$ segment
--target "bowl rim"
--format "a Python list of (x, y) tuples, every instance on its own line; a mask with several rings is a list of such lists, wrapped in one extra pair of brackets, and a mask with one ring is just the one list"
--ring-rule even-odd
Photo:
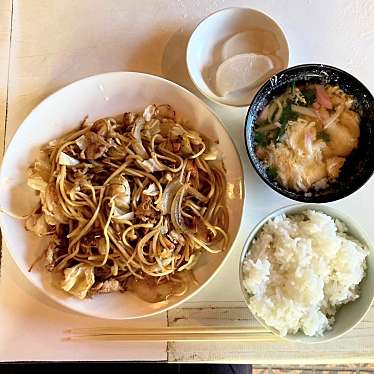
[(323, 69), (325, 68), (330, 69), (338, 73), (346, 76), (355, 81), (364, 88), (369, 95), (369, 100), (374, 101), (373, 93), (357, 78), (348, 72), (331, 65), (320, 63), (306, 63), (292, 66), (282, 70), (270, 78), (258, 89), (249, 106), (245, 117), (244, 130), (244, 136), (246, 152), (252, 166), (256, 173), (267, 186), (277, 193), (294, 201), (300, 202), (305, 204), (324, 203), (334, 202), (346, 198), (359, 191), (370, 180), (374, 173), (374, 166), (371, 172), (360, 186), (347, 193), (340, 194), (336, 197), (313, 199), (313, 192), (311, 197), (313, 200), (306, 201), (302, 196), (292, 197), (287, 194), (287, 190), (282, 188), (275, 188), (274, 184), (260, 173), (254, 160), (250, 152), (250, 143), (248, 134), (253, 130), (249, 128), (249, 117), (252, 106), (255, 104), (261, 94), (271, 83), (275, 79), (285, 73), (296, 71), (303, 69), (312, 68)]
[(272, 21), (279, 28), (280, 32), (284, 38), (286, 43), (287, 49), (287, 61), (285, 61), (285, 66), (288, 67), (290, 59), (290, 44), (286, 33), (283, 27), (273, 17), (266, 13), (258, 9), (242, 6), (233, 6), (217, 10), (200, 20), (194, 29), (189, 38), (185, 54), (185, 59), (188, 72), (189, 76), (192, 81), (194, 85), (200, 93), (213, 102), (228, 108), (247, 108), (251, 103), (253, 99), (246, 104), (230, 104), (224, 103), (218, 100), (216, 94), (214, 97), (210, 95), (200, 87), (200, 86), (195, 80), (190, 68), (191, 54), (192, 54), (191, 49), (192, 39), (194, 35), (196, 36), (197, 31), (202, 24), (210, 18), (215, 16), (220, 13), (236, 10), (243, 11), (249, 10), (255, 12), (264, 16)]
[(66, 304), (58, 296), (47, 291), (41, 284), (37, 284), (29, 279), (27, 269), (22, 266), (19, 261), (13, 253), (8, 238), (8, 230), (4, 229), (6, 225), (4, 219), (5, 213), (0, 212), (0, 227), (2, 230), (4, 242), (8, 252), (18, 269), (31, 285), (38, 289), (43, 295), (57, 303), (61, 307), (79, 314), (91, 317), (110, 320), (129, 320), (145, 318), (160, 314), (177, 307), (190, 299), (204, 289), (217, 275), (232, 254), (235, 245), (238, 240), (238, 233), (244, 218), (244, 210), (246, 195), (244, 184), (244, 172), (242, 160), (235, 144), (230, 134), (217, 114), (202, 100), (190, 91), (174, 82), (159, 76), (142, 72), (130, 71), (115, 71), (91, 75), (74, 81), (58, 89), (47, 96), (36, 105), (32, 109), (22, 121), (18, 127), (7, 147), (0, 165), (0, 182), (3, 178), (3, 166), (10, 161), (8, 160), (9, 154), (8, 150), (12, 147), (19, 135), (21, 128), (25, 127), (30, 117), (33, 116), (40, 106), (47, 103), (66, 89), (80, 84), (83, 80), (85, 82), (104, 77), (133, 75), (161, 81), (182, 91), (189, 96), (196, 99), (217, 121), (230, 140), (239, 163), (241, 178), (240, 183), (242, 187), (240, 220), (238, 228), (231, 245), (225, 252), (225, 254), (218, 266), (203, 283), (186, 297), (179, 300), (176, 303), (142, 315), (126, 317), (114, 316), (106, 316), (102, 314), (97, 314), (88, 310), (81, 310)]
[[(363, 240), (369, 251), (369, 255), (374, 256), (374, 243), (370, 238), (366, 231), (361, 228), (357, 221), (353, 219), (340, 210), (325, 204), (307, 203), (294, 203), (276, 209), (269, 213), (254, 226), (245, 242), (240, 255), (239, 262), (239, 281), (244, 301), (254, 318), (266, 329), (270, 331), (280, 338), (289, 342), (306, 344), (308, 345), (326, 343), (337, 339), (351, 331), (363, 320), (374, 304), (374, 292), (372, 292), (371, 299), (367, 307), (362, 314), (361, 317), (348, 328), (337, 335), (329, 338), (319, 337), (310, 337), (300, 332), (301, 336), (291, 334), (283, 336), (274, 328), (266, 324), (264, 320), (253, 312), (249, 304), (248, 300), (250, 296), (243, 283), (244, 278), (243, 273), (243, 263), (249, 250), (249, 246), (266, 222), (282, 214), (294, 213), (311, 209), (321, 212), (328, 215), (333, 218), (337, 218), (356, 230), (364, 240)], [(309, 338), (314, 340), (309, 341)], [(333, 324), (332, 329), (335, 328)]]

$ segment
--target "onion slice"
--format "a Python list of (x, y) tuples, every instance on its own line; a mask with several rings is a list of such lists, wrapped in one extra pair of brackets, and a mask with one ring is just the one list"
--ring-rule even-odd
[(188, 229), (184, 222), (184, 220), (182, 216), (182, 203), (185, 193), (189, 187), (189, 184), (184, 184), (176, 193), (171, 205), (171, 220), (177, 232), (184, 232), (188, 231)]
[(143, 190), (143, 194), (150, 196), (157, 196), (159, 194), (159, 190), (158, 189), (154, 183), (151, 183), (148, 187), (147, 189)]
[(161, 212), (163, 215), (170, 214), (171, 210), (171, 206), (174, 198), (177, 192), (183, 185), (179, 180), (179, 178), (177, 178), (172, 181), (168, 183), (163, 193), (161, 203), (160, 201), (160, 206)]
[(133, 143), (133, 147), (136, 153), (144, 159), (148, 159), (148, 155), (142, 143), (141, 136), (141, 131), (143, 130), (145, 122), (143, 118), (142, 117), (135, 119), (135, 124), (132, 133), (135, 139), (135, 142)]
[(333, 115), (326, 120), (324, 124), (324, 129), (327, 129), (329, 127), (337, 120), (344, 110), (344, 105), (340, 105), (337, 109), (334, 115)]
[(296, 112), (303, 115), (309, 116), (314, 118), (318, 118), (318, 116), (313, 109), (309, 108), (310, 107), (305, 107), (293, 104), (291, 106), (292, 111)]

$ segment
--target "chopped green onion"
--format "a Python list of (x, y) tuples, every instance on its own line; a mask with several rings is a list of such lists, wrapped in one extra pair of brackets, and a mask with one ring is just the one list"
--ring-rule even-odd
[(308, 106), (312, 105), (315, 102), (316, 98), (316, 94), (314, 90), (310, 88), (306, 88), (302, 90), (301, 89), (301, 93), (305, 99), (306, 102), (305, 105)]
[(267, 142), (267, 140), (265, 134), (261, 132), (257, 132), (255, 131), (254, 135), (254, 139), (257, 144), (261, 146), (266, 146)]
[(289, 121), (294, 121), (298, 119), (298, 113), (292, 110), (291, 106), (292, 104), (291, 102), (287, 102), (287, 105), (284, 107), (280, 118), (279, 121), (282, 125), (286, 125)]
[(295, 93), (295, 82), (294, 80), (291, 84), (291, 92), (293, 96)]
[(299, 114), (291, 109), (291, 102), (287, 102), (287, 104), (283, 109), (281, 116), (279, 120), (281, 127), (277, 130), (276, 137), (276, 141), (279, 142), (285, 133), (286, 131), (286, 127), (289, 121), (294, 121), (298, 119)]
[(274, 166), (269, 166), (266, 171), (267, 172), (267, 176), (271, 179), (273, 180), (277, 178), (278, 174), (278, 171), (276, 167)]
[(284, 125), (282, 124), (280, 128), (279, 127), (276, 133), (276, 142), (279, 142), (285, 133), (286, 131), (286, 125)]

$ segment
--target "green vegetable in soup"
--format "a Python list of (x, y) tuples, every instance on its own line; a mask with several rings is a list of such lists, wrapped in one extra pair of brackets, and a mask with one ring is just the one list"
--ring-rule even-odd
[(265, 134), (261, 132), (257, 131), (254, 134), (254, 139), (257, 144), (261, 146), (266, 146), (267, 144), (267, 139)]
[(291, 94), (294, 95), (295, 93), (295, 82), (294, 80), (291, 84)]
[(298, 118), (299, 114), (291, 109), (291, 102), (287, 102), (287, 104), (283, 109), (281, 116), (279, 120), (281, 127), (277, 129), (276, 137), (276, 141), (279, 142), (285, 133), (286, 131), (286, 127), (289, 121), (296, 121)]
[(284, 107), (280, 118), (279, 121), (282, 124), (280, 125), (285, 125), (290, 121), (296, 121), (298, 118), (298, 113), (293, 111), (291, 108), (291, 102), (287, 102), (287, 105)]
[(301, 92), (306, 101), (305, 105), (308, 106), (312, 105), (315, 101), (316, 99), (316, 95), (315, 91), (311, 88), (304, 88), (306, 89), (302, 89)]
[(267, 169), (267, 175), (270, 179), (274, 180), (276, 179), (278, 175), (278, 171), (276, 167), (274, 166), (269, 166)]
[(285, 133), (286, 131), (286, 125), (281, 124), (283, 125), (277, 130), (276, 135), (276, 142), (279, 142)]

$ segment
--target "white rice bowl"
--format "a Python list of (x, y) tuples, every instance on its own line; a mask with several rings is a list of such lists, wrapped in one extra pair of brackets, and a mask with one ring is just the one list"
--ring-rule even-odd
[(366, 274), (366, 258), (369, 252), (367, 248), (357, 240), (348, 235), (346, 226), (341, 222), (332, 218), (326, 214), (312, 210), (306, 210), (301, 213), (289, 216), (279, 215), (265, 223), (252, 243), (242, 265), (243, 285), (249, 295), (249, 306), (252, 312), (281, 335), (294, 334), (301, 332), (309, 336), (322, 336), (326, 331), (331, 329), (335, 321), (334, 316), (339, 307), (360, 297), (359, 284)]

